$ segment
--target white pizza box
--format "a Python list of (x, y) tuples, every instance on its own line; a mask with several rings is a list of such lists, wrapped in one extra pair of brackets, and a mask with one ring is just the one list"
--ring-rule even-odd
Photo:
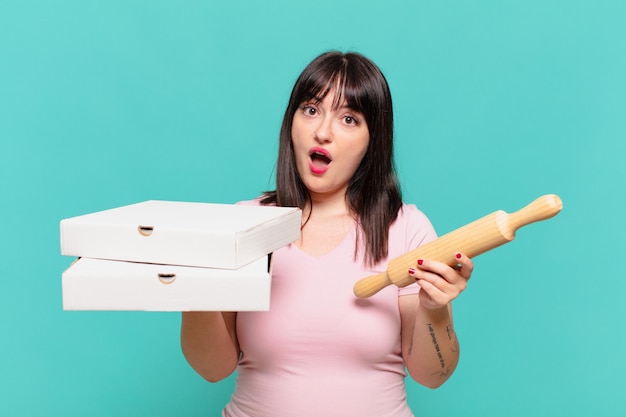
[(301, 210), (297, 208), (268, 206), (163, 201), (151, 200), (143, 202), (66, 219), (60, 221), (61, 253), (68, 256), (201, 267), (236, 269), (298, 239), (300, 235)]
[(178, 266), (105, 260), (89, 258), (78, 258), (62, 275), (63, 310), (110, 310), (145, 311), (269, 311), (271, 272), (270, 256), (265, 256), (236, 270)]

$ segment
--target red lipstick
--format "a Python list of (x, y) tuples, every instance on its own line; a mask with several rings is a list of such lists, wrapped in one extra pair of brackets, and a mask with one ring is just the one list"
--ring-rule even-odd
[(320, 175), (326, 172), (329, 168), (330, 163), (332, 162), (332, 158), (330, 154), (326, 149), (319, 147), (312, 147), (309, 152), (309, 163), (310, 169), (313, 174)]

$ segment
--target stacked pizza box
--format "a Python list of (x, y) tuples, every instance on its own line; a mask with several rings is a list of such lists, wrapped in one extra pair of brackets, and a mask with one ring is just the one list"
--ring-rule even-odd
[(62, 275), (63, 308), (69, 310), (211, 311), (261, 311), (269, 309), (272, 252), (298, 239), (300, 235), (301, 213), (298, 208), (264, 206), (163, 201), (153, 200), (65, 219), (60, 222), (61, 254), (77, 258)]

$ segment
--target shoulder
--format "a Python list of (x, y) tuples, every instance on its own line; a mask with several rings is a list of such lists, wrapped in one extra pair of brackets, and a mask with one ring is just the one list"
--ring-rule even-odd
[(429, 219), (416, 205), (403, 203), (403, 204), (398, 213), (396, 220), (391, 224), (391, 229), (399, 229), (404, 231), (409, 234), (413, 234), (417, 233), (436, 237), (436, 234), (433, 226)]
[(403, 203), (399, 211), (398, 212), (398, 216), (395, 223), (401, 222), (408, 223), (431, 224), (428, 218), (416, 205), (412, 204)]
[(428, 218), (416, 205), (403, 203), (399, 211), (396, 219), (390, 228), (389, 237), (390, 244), (403, 253), (411, 250), (429, 241), (434, 240), (437, 236), (434, 227)]

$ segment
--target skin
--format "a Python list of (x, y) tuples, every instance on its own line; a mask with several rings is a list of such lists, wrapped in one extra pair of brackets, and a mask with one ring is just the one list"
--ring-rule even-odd
[(418, 294), (399, 297), (399, 307), (401, 316), (402, 352), (406, 367), (411, 377), (421, 384), (431, 388), (437, 388), (450, 377), (458, 362), (460, 351), (457, 336), (454, 330), (451, 302), (465, 289), (473, 269), (473, 263), (469, 258), (461, 254), (456, 254), (460, 267), (452, 268), (443, 263), (426, 260), (418, 260), (415, 267), (409, 271), (421, 288)]
[(205, 379), (210, 382), (217, 382), (231, 375), (236, 368), (240, 352), (235, 329), (236, 313), (230, 312), (183, 312), (181, 327), (181, 348), (186, 359), (192, 368)]
[[(301, 237), (296, 243), (302, 251), (317, 256), (328, 253), (342, 241), (356, 220), (346, 204), (346, 193), (349, 182), (366, 152), (370, 138), (365, 117), (342, 104), (333, 108), (334, 91), (330, 91), (323, 100), (303, 103), (295, 114), (291, 133), (298, 172), (310, 192), (313, 211), (309, 202), (303, 210), (303, 217), (308, 219), (302, 230)], [(456, 366), (459, 356), (459, 345), (453, 326), (451, 302), (465, 289), (473, 268), (472, 260), (459, 253), (457, 269), (438, 262), (422, 260), (414, 266), (415, 271), (410, 273), (421, 287), (420, 293), (398, 297), (401, 320), (401, 332), (402, 354), (409, 373), (417, 382), (432, 388), (438, 387), (449, 378)], [(226, 378), (235, 370), (240, 353), (235, 327), (237, 313), (203, 312), (184, 312), (182, 316), (181, 344), (184, 355), (192, 367), (207, 380), (213, 382)], [(311, 148), (323, 148), (333, 160), (323, 174), (313, 172), (310, 167), (310, 152)]]
[[(292, 138), (297, 169), (311, 196), (311, 200), (315, 210), (311, 211), (311, 203), (307, 204), (303, 211), (303, 217), (308, 219), (297, 244), (303, 251), (317, 256), (328, 252), (341, 242), (352, 226), (355, 220), (346, 203), (346, 194), (349, 182), (365, 154), (369, 143), (369, 131), (364, 116), (342, 105), (334, 109), (332, 104), (335, 91), (330, 91), (323, 100), (317, 103), (313, 101), (302, 104), (294, 116), (292, 128)], [(309, 167), (310, 151), (314, 148), (322, 148), (329, 153), (332, 159), (327, 171), (321, 175), (313, 173)]]

